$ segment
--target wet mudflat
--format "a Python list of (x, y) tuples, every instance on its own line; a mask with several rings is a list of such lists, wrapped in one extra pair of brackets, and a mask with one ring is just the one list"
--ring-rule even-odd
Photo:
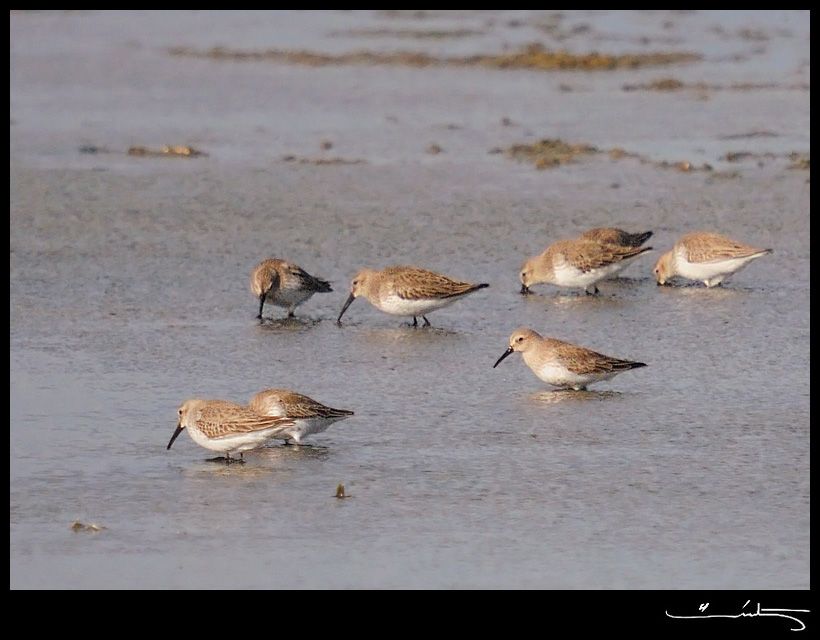
[[(12, 588), (312, 587), (807, 588), (809, 583), (809, 33), (805, 13), (707, 13), (411, 13), (151, 14), (16, 12), (11, 15), (10, 234), (10, 555)], [(245, 465), (218, 465), (185, 434), (166, 452), (180, 402), (194, 395), (244, 401), (268, 386), (285, 386), (357, 413), (299, 448), (276, 445), (246, 456)], [(531, 43), (580, 55), (687, 52), (700, 59), (653, 67), (550, 71), (458, 65), (330, 64), (317, 67), (270, 59), (220, 59), (170, 54), (172, 48), (303, 51), (338, 57), (354, 52), (419, 52), (439, 60), (517, 52)], [(654, 231), (651, 252), (592, 297), (544, 285), (521, 297), (516, 271), (525, 258), (595, 225)], [(358, 300), (335, 325), (355, 271), (407, 262), (491, 287), (430, 315), (431, 329), (414, 329)], [(549, 390), (514, 355), (492, 370), (517, 326), (650, 365), (578, 393)], [(654, 285), (653, 260), (684, 232), (706, 228), (775, 250), (718, 288)], [(286, 257), (332, 283), (335, 292), (313, 296), (290, 320), (272, 306), (262, 326), (247, 281), (252, 267), (266, 256)], [(540, 165), (501, 152), (545, 140), (599, 150)], [(682, 90), (624, 90), (666, 79), (679, 80)], [(194, 148), (203, 154), (127, 154), (133, 148), (159, 149)]]

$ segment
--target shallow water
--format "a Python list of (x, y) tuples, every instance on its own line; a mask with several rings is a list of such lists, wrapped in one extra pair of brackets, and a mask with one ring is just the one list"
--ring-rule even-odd
[[(368, 13), (254, 14), (13, 13), (11, 17), (10, 374), (10, 583), (12, 588), (254, 588), (465, 587), (783, 589), (809, 587), (809, 174), (776, 161), (725, 166), (719, 158), (728, 151), (809, 152), (809, 91), (784, 89), (690, 93), (622, 92), (620, 86), (665, 77), (725, 84), (745, 82), (809, 83), (808, 15), (793, 13), (570, 13), (565, 20), (594, 28), (562, 44), (575, 51), (690, 50), (703, 53), (706, 61), (680, 67), (594, 73), (364, 67), (309, 68), (260, 62), (221, 62), (167, 56), (169, 46), (410, 50), (463, 55), (547, 37), (508, 23), (538, 18), (533, 13), (452, 14), (417, 21)], [(194, 395), (241, 401), (269, 386), (289, 387), (357, 414), (312, 438), (313, 448), (275, 446), (247, 455), (245, 465), (217, 465), (184, 434), (166, 451), (179, 404)], [(653, 232), (654, 253), (639, 259), (595, 298), (542, 285), (529, 298), (518, 295), (517, 268), (551, 241), (603, 224)], [(412, 329), (358, 299), (335, 325), (351, 276), (359, 267), (412, 263), (491, 287), (430, 315), (433, 329)], [(550, 390), (515, 355), (491, 369), (518, 325), (648, 365), (577, 393)], [(652, 263), (679, 235), (699, 227), (775, 250), (715, 290), (694, 286), (655, 287)], [(542, 172), (487, 150), (550, 136), (738, 171), (731, 179), (600, 158)], [(288, 321), (277, 307), (261, 327), (247, 282), (251, 268), (268, 254), (285, 257), (333, 283), (334, 293), (316, 295)], [(333, 30), (376, 27), (481, 29), (485, 35), (432, 41), (331, 36)], [(122, 153), (80, 154), (88, 143), (115, 151), (166, 144), (190, 144), (210, 154), (196, 159), (130, 157)], [(284, 155), (364, 159), (363, 165), (320, 166), (281, 161)], [(636, 46), (626, 35), (671, 36), (682, 43)], [(96, 534), (71, 532), (75, 519), (107, 527)], [(734, 140), (723, 136), (762, 130), (777, 136)], [(766, 41), (737, 38), (740, 29), (763, 31)], [(351, 499), (332, 497), (341, 482)], [(435, 142), (444, 153), (424, 153)]]

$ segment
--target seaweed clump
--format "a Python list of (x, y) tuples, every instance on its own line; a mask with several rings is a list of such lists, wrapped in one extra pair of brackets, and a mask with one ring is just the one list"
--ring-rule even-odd
[(363, 50), (339, 54), (328, 54), (305, 50), (288, 50), (272, 49), (256, 51), (215, 47), (208, 50), (200, 50), (177, 46), (168, 50), (171, 55), (214, 59), (218, 60), (253, 61), (267, 60), (277, 62), (315, 66), (372, 64), (407, 66), (422, 68), (434, 66), (485, 67), (501, 69), (527, 69), (548, 71), (561, 70), (609, 70), (684, 63), (702, 59), (699, 54), (684, 52), (662, 52), (613, 55), (595, 52), (583, 54), (572, 53), (564, 50), (550, 51), (538, 42), (511, 53), (440, 57), (418, 52), (378, 52)]
[(599, 148), (585, 144), (570, 144), (558, 139), (543, 139), (533, 144), (515, 144), (505, 151), (507, 156), (514, 159), (531, 162), (539, 169), (551, 168), (574, 162), (576, 157), (600, 153)]

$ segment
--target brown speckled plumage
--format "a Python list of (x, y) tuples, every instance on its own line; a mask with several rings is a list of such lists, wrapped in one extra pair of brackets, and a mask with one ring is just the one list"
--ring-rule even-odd
[(386, 288), (402, 298), (408, 300), (413, 300), (437, 298), (446, 298), (463, 295), (487, 286), (486, 284), (474, 284), (455, 280), (441, 274), (421, 268), (410, 266), (391, 266), (382, 270), (382, 289)]
[(710, 232), (693, 232), (683, 236), (675, 243), (675, 249), (683, 252), (689, 262), (699, 263), (745, 257), (770, 251), (772, 250), (756, 247), (735, 241), (725, 236)]
[(624, 371), (646, 365), (642, 363), (611, 357), (583, 347), (552, 338), (542, 338), (543, 350), (551, 352), (552, 356), (560, 360), (572, 372), (580, 374), (595, 374)]
[(329, 407), (307, 396), (285, 389), (267, 389), (255, 395), (249, 403), (249, 407), (258, 413), (271, 415), (280, 411), (289, 418), (340, 418), (353, 415), (353, 411)]
[(189, 412), (189, 419), (193, 425), (209, 438), (217, 438), (241, 433), (245, 433), (269, 429), (273, 427), (284, 427), (294, 424), (289, 420), (285, 418), (262, 415), (247, 407), (223, 400), (203, 401)]
[(549, 246), (539, 257), (541, 263), (551, 266), (566, 263), (584, 272), (588, 272), (599, 268), (621, 262), (651, 250), (651, 247), (637, 248), (608, 244), (603, 244), (590, 240), (575, 239), (558, 241)]
[(613, 244), (631, 247), (639, 247), (653, 235), (653, 231), (649, 231), (632, 234), (618, 228), (593, 228), (583, 233), (579, 238), (591, 240), (600, 243)]

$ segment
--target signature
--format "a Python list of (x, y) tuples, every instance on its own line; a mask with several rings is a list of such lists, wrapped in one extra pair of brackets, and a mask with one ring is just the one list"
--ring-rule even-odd
[[(793, 621), (800, 625), (800, 627), (793, 627), (789, 630), (796, 631), (803, 631), (806, 627), (805, 623), (795, 616), (786, 614), (805, 613), (809, 613), (811, 610), (791, 609), (783, 609), (761, 608), (759, 601), (756, 610), (746, 611), (742, 611), (748, 606), (751, 601), (747, 600), (738, 614), (715, 614), (684, 616), (680, 615), (673, 615), (666, 611), (666, 615), (671, 618), (682, 619), (728, 618), (755, 617), (782, 617)], [(708, 602), (700, 605), (699, 609), (702, 614), (709, 606)]]

